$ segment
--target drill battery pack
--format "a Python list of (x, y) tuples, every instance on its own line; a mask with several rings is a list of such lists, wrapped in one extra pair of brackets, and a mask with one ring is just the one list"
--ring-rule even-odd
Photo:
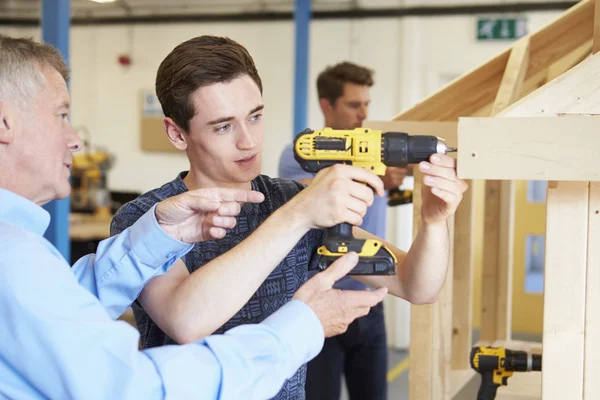
[(349, 252), (355, 252), (360, 256), (357, 265), (347, 275), (395, 275), (396, 271), (396, 264), (397, 260), (393, 253), (386, 248), (379, 240), (367, 239), (359, 239), (352, 236), (352, 226), (348, 224), (339, 224), (332, 228), (328, 229), (322, 245), (317, 252), (320, 256), (318, 267), (320, 270), (324, 270), (340, 257)]

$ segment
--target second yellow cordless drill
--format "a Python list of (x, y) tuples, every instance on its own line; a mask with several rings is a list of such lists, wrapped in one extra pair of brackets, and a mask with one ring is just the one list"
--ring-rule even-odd
[(480, 346), (472, 348), (470, 359), (471, 367), (481, 375), (481, 384), (477, 396), (477, 400), (494, 400), (499, 386), (505, 386), (508, 382), (508, 378), (512, 376), (515, 371), (541, 371), (542, 365), (542, 356), (538, 354), (530, 354), (524, 351), (506, 349), (502, 347), (490, 347)]
[[(364, 128), (357, 128), (353, 130), (337, 130), (327, 128), (316, 131), (308, 129), (298, 134), (294, 142), (295, 159), (305, 171), (315, 173), (323, 169), (339, 163), (356, 166), (370, 170), (380, 176), (384, 175), (388, 166), (404, 167), (410, 164), (417, 164), (422, 161), (428, 161), (431, 155), (438, 153), (443, 154), (457, 150), (447, 147), (444, 140), (435, 136), (423, 135), (411, 135), (401, 132), (385, 132)], [(352, 233), (352, 226), (346, 222), (328, 229), (323, 245), (317, 250), (321, 257), (319, 264), (319, 269), (325, 269), (338, 258), (349, 251), (356, 251), (359, 256), (359, 263), (348, 275), (395, 275), (396, 256), (380, 241), (371, 239), (356, 239)]]

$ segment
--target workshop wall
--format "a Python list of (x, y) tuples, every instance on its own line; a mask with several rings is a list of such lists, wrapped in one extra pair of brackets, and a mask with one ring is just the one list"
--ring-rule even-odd
[[(185, 155), (177, 153), (159, 153), (142, 151), (140, 147), (140, 89), (152, 88), (158, 64), (175, 45), (194, 36), (205, 34), (227, 35), (239, 41), (249, 49), (254, 58), (264, 83), (265, 120), (266, 124), (263, 172), (269, 175), (276, 175), (279, 152), (292, 137), (293, 121), (294, 31), (292, 21), (252, 23), (221, 23), (72, 27), (70, 54), (70, 62), (73, 72), (70, 86), (73, 100), (71, 119), (74, 125), (87, 127), (93, 145), (104, 147), (116, 156), (116, 164), (109, 174), (109, 186), (114, 190), (146, 191), (174, 177), (176, 173), (187, 168)], [(309, 126), (317, 128), (323, 124), (316, 97), (315, 81), (318, 72), (328, 65), (347, 59), (376, 69), (370, 120), (387, 119), (433, 92), (453, 78), (474, 67), (508, 46), (507, 42), (477, 42), (475, 38), (475, 16), (456, 16), (391, 19), (339, 20), (313, 20), (311, 27), (309, 74)], [(529, 30), (536, 29), (556, 16), (558, 12), (528, 13)], [(39, 37), (38, 28), (0, 28), (0, 32), (16, 35)], [(130, 54), (132, 65), (122, 66), (117, 61), (119, 54)]]

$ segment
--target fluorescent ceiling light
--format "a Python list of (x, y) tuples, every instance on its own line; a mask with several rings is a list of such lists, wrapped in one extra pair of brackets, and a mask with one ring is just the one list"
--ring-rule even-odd
[(99, 3), (109, 3), (117, 1), (115, 0), (89, 0), (91, 1)]

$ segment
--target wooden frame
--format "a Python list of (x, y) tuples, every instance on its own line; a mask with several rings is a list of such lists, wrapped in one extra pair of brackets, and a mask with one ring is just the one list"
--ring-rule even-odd
[[(582, 63), (599, 45), (600, 0), (583, 0), (543, 28), (521, 39), (504, 52), (460, 77), (426, 99), (394, 117), (392, 122), (366, 125), (391, 129), (406, 126), (405, 132), (419, 134), (419, 121), (429, 124), (434, 121), (459, 122), (459, 175), (469, 179), (490, 179), (488, 165), (479, 176), (464, 140), (471, 140), (480, 122), (495, 128), (493, 138), (506, 147), (509, 140), (518, 139), (525, 147), (525, 157), (533, 168), (535, 163), (527, 149), (534, 144), (526, 137), (532, 120), (506, 121), (499, 117), (529, 117), (600, 113), (600, 102), (595, 103), (592, 95), (600, 90), (600, 83), (591, 84), (585, 72), (598, 60), (594, 57)], [(512, 240), (514, 213), (514, 197), (513, 182), (509, 180), (489, 180), (484, 182), (473, 180), (451, 224), (452, 260), (446, 281), (438, 302), (424, 306), (411, 305), (411, 322), (409, 396), (411, 400), (452, 399), (476, 373), (470, 368), (468, 357), (471, 349), (474, 254), (474, 229), (476, 217), (484, 217), (482, 284), (481, 334), (480, 343), (541, 352), (541, 343), (516, 342), (511, 340)], [(515, 374), (508, 386), (499, 389), (497, 398), (538, 399), (543, 389), (544, 399), (576, 399), (585, 391), (585, 399), (600, 398), (597, 379), (587, 378), (585, 366), (599, 357), (600, 314), (589, 311), (599, 307), (600, 294), (590, 278), (600, 279), (600, 268), (590, 268), (600, 262), (598, 252), (587, 247), (588, 238), (600, 235), (599, 223), (593, 218), (600, 207), (600, 184), (583, 182), (562, 183), (548, 192), (548, 232), (555, 232), (549, 236), (545, 284), (544, 348), (552, 349), (544, 354), (543, 379), (540, 373)], [(485, 183), (485, 210), (476, 209), (474, 185)], [(530, 179), (531, 175), (517, 175), (516, 169), (504, 176), (499, 168), (496, 179)], [(591, 135), (591, 121), (577, 117), (584, 134)], [(524, 138), (506, 133), (501, 127), (511, 123)], [(539, 178), (576, 179), (573, 174), (553, 175), (549, 172)], [(419, 199), (415, 198), (415, 228), (420, 221)], [(567, 309), (578, 308), (567, 321), (560, 321)], [(479, 154), (488, 156), (494, 149), (490, 146), (476, 150)], [(461, 119), (465, 117), (493, 117), (491, 121)], [(578, 293), (572, 301), (560, 296), (567, 293)], [(577, 264), (574, 272), (564, 266), (569, 262)], [(420, 192), (418, 176), (415, 180), (415, 194)], [(592, 177), (589, 171), (579, 177), (588, 180)], [(498, 154), (496, 168), (505, 160)], [(586, 158), (588, 167), (593, 169), (590, 158)]]

